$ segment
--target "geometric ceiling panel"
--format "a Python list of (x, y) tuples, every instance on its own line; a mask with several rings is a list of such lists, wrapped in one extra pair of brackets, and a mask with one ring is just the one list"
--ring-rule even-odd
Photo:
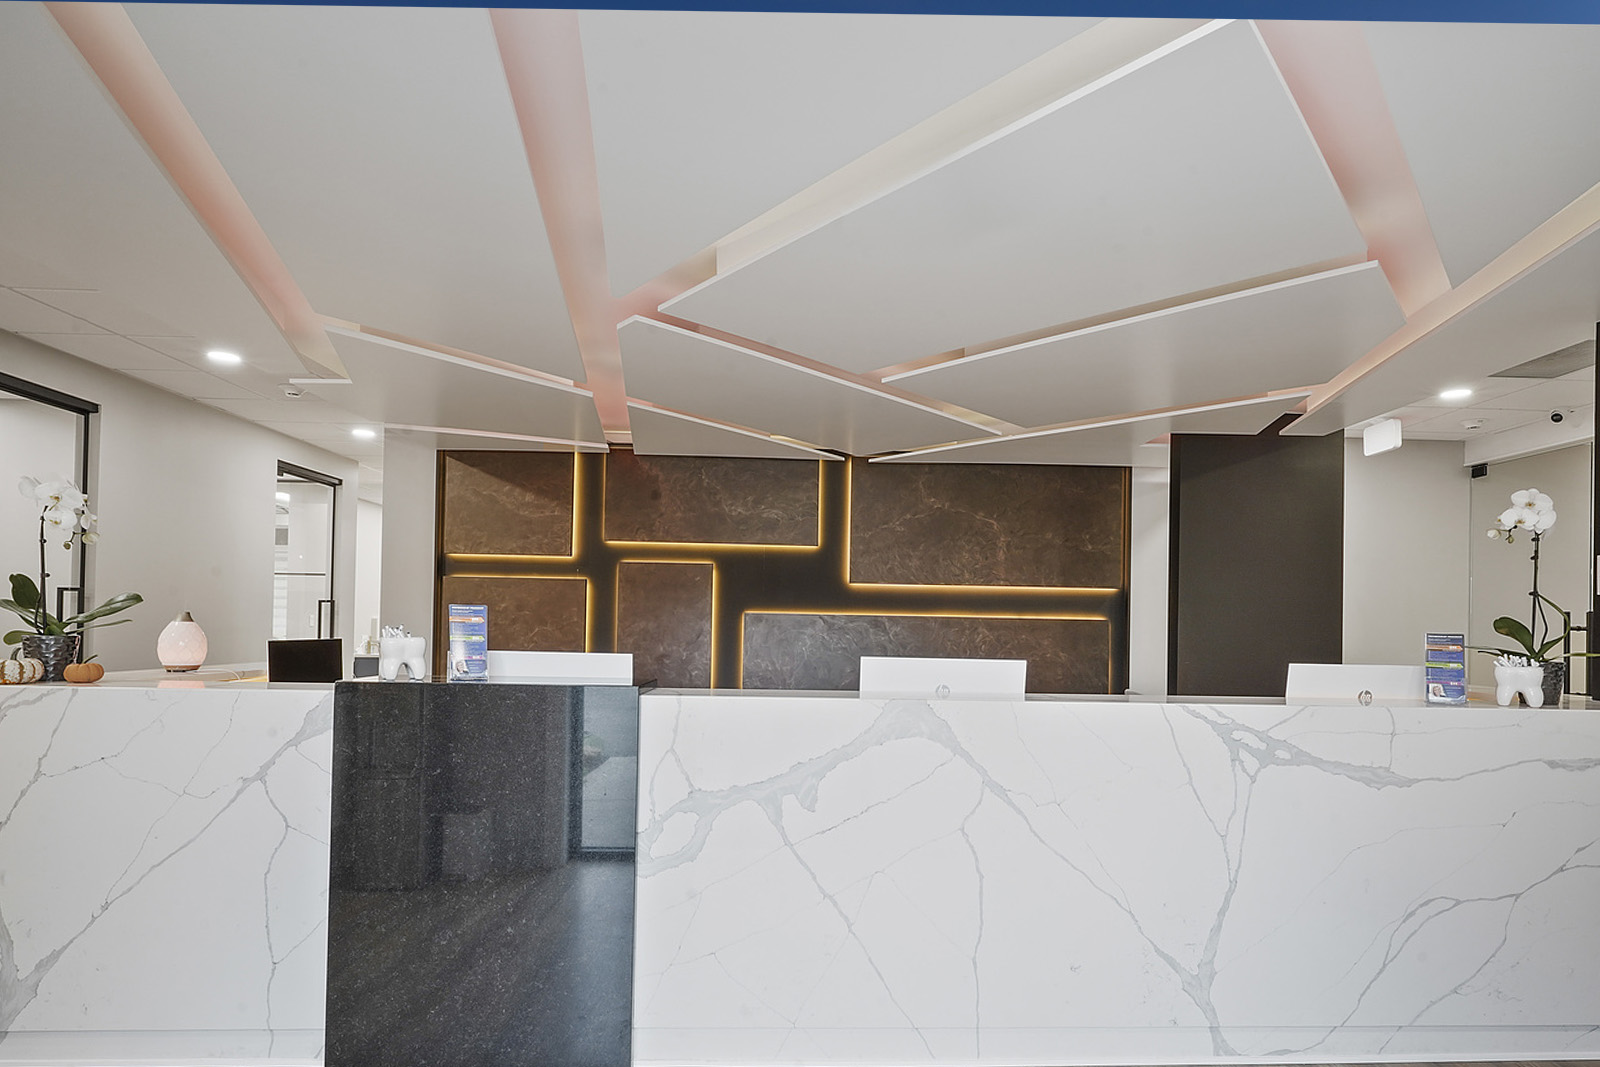
[(714, 456), (756, 458), (789, 458), (839, 460), (837, 455), (792, 444), (752, 432), (711, 423), (704, 420), (629, 402), (629, 418), (633, 451), (641, 455), (686, 456)]
[(618, 327), (628, 394), (651, 403), (857, 455), (867, 455), (964, 439), (984, 431), (981, 427), (929, 407), (814, 372), (720, 340), (650, 320), (632, 318)]
[(805, 13), (774, 11), (584, 11), (579, 16), (612, 289), (619, 296), (692, 255), (867, 151), (1093, 25), (1097, 19)]
[(1369, 262), (1106, 324), (988, 354), (890, 377), (902, 387), (1027, 427), (1051, 425), (1119, 413), (1192, 406), (1214, 400), (1325, 382), (1405, 322), (1379, 265)]
[(1600, 314), (1600, 235), (1599, 231), (1577, 241), (1485, 299), (1405, 347), (1309, 415), (1284, 430), (1287, 434), (1315, 436), (1330, 433), (1437, 395), (1444, 388), (1460, 385), (1593, 337)]
[(490, 21), (485, 10), (358, 7), (130, 4), (132, 20), (310, 303), (322, 314), (574, 379), (584, 378)]
[(1253, 24), (1234, 21), (951, 163), (668, 304), (673, 314), (853, 371), (874, 369), (1199, 291), (1335, 260), (1365, 258), (1366, 246)]
[(1129, 466), (1166, 464), (1166, 450), (1148, 444), (1168, 433), (1257, 434), (1304, 399), (1306, 392), (1249, 400), (1110, 423), (1034, 431), (1024, 434), (967, 442), (943, 448), (875, 459), (870, 462), (943, 463), (1003, 463)]
[(306, 393), (319, 396), (375, 422), (405, 426), (481, 431), (604, 444), (604, 438), (591, 394), (584, 391), (544, 384), (502, 371), (426, 356), (401, 348), (343, 334), (329, 334), (353, 381), (348, 385), (307, 384)]
[(1600, 179), (1600, 62), (1600, 25), (1367, 23), (1365, 35), (1447, 272), (1457, 285)]
[(103, 334), (107, 332), (104, 328), (41, 301), (30, 293), (21, 293), (5, 288), (0, 288), (0, 327), (14, 333), (66, 333)]
[[(162, 331), (196, 336), (208, 347), (227, 347), (275, 373), (304, 373), (300, 360), (156, 164), (42, 5), (0, 4), (0, 219), (7, 264), (6, 284), (21, 288), (97, 290), (104, 297), (98, 303), (109, 309), (138, 309), (141, 321), (171, 324)], [(28, 263), (39, 264), (39, 278), (28, 275)]]
[(23, 335), (39, 343), (110, 369), (120, 371), (147, 370), (185, 370), (185, 365), (177, 359), (135, 341), (113, 334), (67, 334), (29, 333)]
[(383, 436), (402, 438), (431, 449), (511, 451), (604, 452), (608, 448), (602, 443), (595, 444), (581, 443), (576, 445), (526, 439), (521, 437), (454, 433), (388, 428), (383, 431)]

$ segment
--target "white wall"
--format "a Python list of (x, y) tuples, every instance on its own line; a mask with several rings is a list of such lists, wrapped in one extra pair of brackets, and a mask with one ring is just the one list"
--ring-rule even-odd
[[(1559, 519), (1542, 540), (1539, 591), (1573, 613), (1579, 626), (1587, 609), (1590, 574), (1589, 546), (1592, 515), (1590, 482), (1591, 444), (1583, 444), (1543, 454), (1489, 465), (1487, 477), (1471, 480), (1470, 557), (1470, 643), (1478, 646), (1515, 647), (1510, 641), (1493, 631), (1493, 619), (1504, 614), (1528, 622), (1531, 581), (1531, 543), (1520, 537), (1512, 544), (1485, 536), (1500, 513), (1510, 506), (1513, 491), (1534, 487), (1552, 496)], [(1492, 685), (1492, 659), (1486, 655), (1474, 655), (1469, 679), (1473, 685)], [(1581, 635), (1576, 635), (1574, 649), (1583, 649)], [(1580, 678), (1583, 660), (1574, 659)]]
[[(274, 506), (277, 461), (285, 460), (344, 479), (343, 501), (356, 499), (357, 463), (0, 330), (0, 371), (100, 404), (89, 441), (92, 502), (100, 517), (101, 541), (88, 552), (90, 603), (125, 590), (141, 593), (146, 602), (124, 613), (133, 622), (93, 632), (88, 646), (110, 670), (155, 667), (154, 646), (162, 626), (187, 609), (208, 633), (210, 663), (263, 662), (271, 624)], [(336, 536), (340, 634), (349, 652), (354, 581), (355, 508), (343, 506)], [(14, 492), (14, 478), (0, 466), (0, 492)], [(0, 568), (15, 569), (7, 559)]]
[(429, 653), (433, 653), (432, 642), (434, 583), (436, 569), (435, 514), (437, 457), (430, 435), (420, 441), (400, 432), (386, 432), (384, 443), (384, 513), (381, 590), (381, 625), (407, 626), (413, 635), (429, 636)]
[(1130, 537), (1129, 640), (1129, 690), (1146, 696), (1167, 693), (1167, 656), (1169, 589), (1168, 581), (1169, 555), (1170, 469), (1165, 467), (1135, 467), (1132, 472)]
[(372, 629), (373, 620), (380, 617), (383, 542), (383, 507), (371, 501), (359, 500), (356, 509), (356, 546), (354, 599), (351, 616), (357, 651)]
[(1459, 631), (1467, 625), (1471, 484), (1461, 442), (1408, 441), (1396, 451), (1364, 457), (1359, 437), (1345, 441), (1345, 458), (1343, 662), (1420, 665), (1426, 631)]

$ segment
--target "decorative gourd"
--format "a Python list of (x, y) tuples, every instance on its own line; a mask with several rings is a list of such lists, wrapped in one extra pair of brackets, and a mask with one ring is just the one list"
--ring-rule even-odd
[(66, 666), (63, 673), (64, 679), (71, 683), (91, 683), (96, 682), (104, 676), (105, 671), (103, 665), (95, 662), (76, 663)]
[(30, 657), (0, 660), (0, 684), (28, 684), (38, 681), (44, 675), (44, 665), (41, 660)]

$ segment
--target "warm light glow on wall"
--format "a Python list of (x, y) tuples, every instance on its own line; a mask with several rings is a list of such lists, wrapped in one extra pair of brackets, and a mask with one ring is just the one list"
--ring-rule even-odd
[[(441, 578), (573, 580), (585, 582), (584, 648), (588, 651), (617, 651), (624, 630), (621, 568), (629, 564), (676, 564), (710, 566), (710, 684), (742, 685), (746, 619), (750, 614), (1082, 622), (1108, 626), (1107, 691), (1112, 691), (1119, 663), (1125, 662), (1125, 588), (1108, 587), (1064, 587), (850, 581), (854, 464), (816, 462), (816, 544), (614, 540), (605, 536), (608, 456), (573, 454), (571, 548), (568, 555), (457, 553), (441, 554)], [(640, 632), (665, 633), (663, 651), (671, 651), (671, 625)], [(650, 600), (633, 599), (628, 610), (648, 609)]]

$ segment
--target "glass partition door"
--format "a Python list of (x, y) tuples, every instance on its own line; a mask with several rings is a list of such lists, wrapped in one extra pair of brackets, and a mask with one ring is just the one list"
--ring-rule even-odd
[(331, 637), (335, 635), (333, 559), (337, 479), (280, 462), (275, 497), (275, 540), (272, 638), (276, 639), (305, 639)]

